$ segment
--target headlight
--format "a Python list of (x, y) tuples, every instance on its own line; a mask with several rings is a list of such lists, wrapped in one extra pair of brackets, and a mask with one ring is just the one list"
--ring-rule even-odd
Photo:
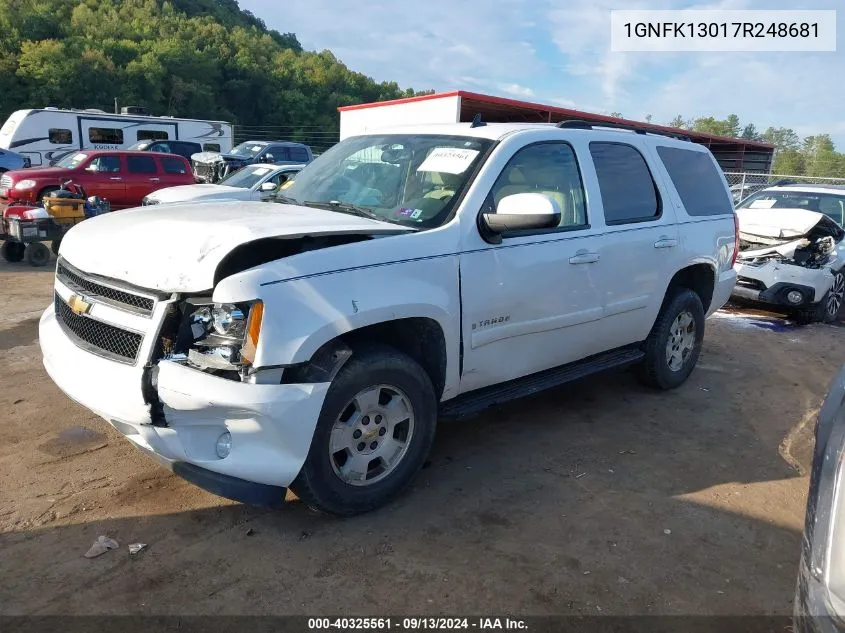
[(234, 338), (243, 338), (246, 328), (244, 311), (232, 304), (222, 304), (220, 305), (215, 305), (211, 311), (213, 328), (219, 335)]
[(14, 185), (14, 190), (21, 190), (30, 189), (36, 186), (35, 180), (29, 179), (25, 179), (18, 182)]
[(259, 301), (241, 304), (217, 304), (198, 306), (190, 315), (190, 325), (193, 343), (190, 347), (188, 357), (190, 361), (204, 369), (238, 370), (254, 362), (263, 314), (263, 303)]

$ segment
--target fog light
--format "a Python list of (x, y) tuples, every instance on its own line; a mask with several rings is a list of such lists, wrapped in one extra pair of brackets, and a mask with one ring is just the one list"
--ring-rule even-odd
[(219, 436), (216, 443), (216, 451), (219, 458), (224, 459), (230, 454), (231, 448), (231, 434), (227, 431)]
[(787, 299), (790, 303), (795, 304), (799, 304), (803, 302), (803, 294), (796, 290), (792, 290), (787, 293)]

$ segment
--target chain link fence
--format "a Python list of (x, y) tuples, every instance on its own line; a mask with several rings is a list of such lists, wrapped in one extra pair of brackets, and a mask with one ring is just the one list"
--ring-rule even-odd
[(733, 199), (737, 202), (762, 189), (779, 184), (814, 184), (845, 185), (845, 178), (803, 176), (792, 175), (767, 174), (744, 172), (726, 172), (725, 176), (730, 188)]
[(290, 141), (302, 143), (310, 146), (313, 153), (317, 155), (324, 152), (339, 141), (339, 131), (329, 129), (319, 126), (248, 126), (234, 125), (233, 130), (233, 145), (248, 141)]

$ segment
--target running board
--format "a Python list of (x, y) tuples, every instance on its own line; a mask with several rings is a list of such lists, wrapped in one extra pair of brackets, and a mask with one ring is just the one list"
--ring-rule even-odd
[(626, 348), (603, 353), (578, 362), (554, 368), (503, 383), (475, 390), (461, 395), (442, 404), (439, 413), (439, 418), (450, 419), (458, 419), (473, 416), (487, 408), (530, 395), (603, 371), (636, 363), (644, 358), (644, 352), (636, 348)]

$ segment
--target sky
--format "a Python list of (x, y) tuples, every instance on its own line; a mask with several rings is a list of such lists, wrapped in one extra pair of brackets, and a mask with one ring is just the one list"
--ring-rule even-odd
[[(306, 50), (329, 50), (350, 68), (380, 80), (396, 81), (400, 86), (441, 91), (461, 89), (602, 113), (620, 112), (626, 118), (641, 120), (650, 114), (654, 123), (666, 123), (679, 114), (685, 117), (738, 115), (743, 124), (753, 122), (760, 131), (769, 126), (792, 128), (802, 136), (828, 132), (840, 150), (845, 150), (845, 37), (845, 3), (841, 0), (719, 0), (709, 2), (677, 0), (365, 0), (353, 3), (331, 0), (240, 0), (241, 7), (262, 18), (271, 29), (295, 33)], [(837, 17), (838, 51), (818, 53), (622, 53), (610, 51), (610, 9), (686, 9), (842, 9)]]

